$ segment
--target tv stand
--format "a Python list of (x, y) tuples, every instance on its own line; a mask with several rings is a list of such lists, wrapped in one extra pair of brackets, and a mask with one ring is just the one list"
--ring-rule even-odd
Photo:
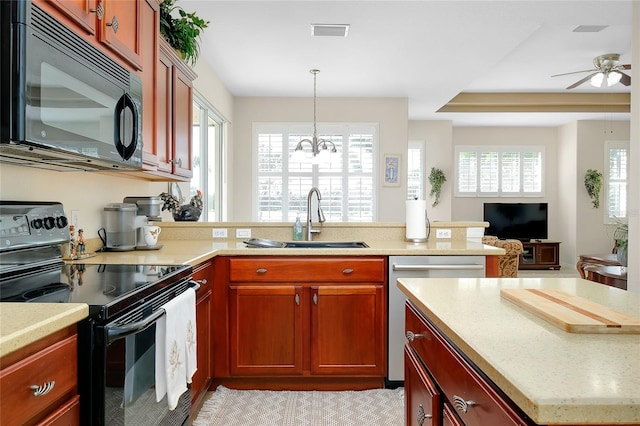
[(559, 246), (560, 242), (533, 240), (526, 242), (522, 242), (523, 246), (523, 252), (520, 256), (519, 263), (519, 269), (525, 270), (528, 269), (552, 269), (559, 270), (561, 266), (559, 262)]

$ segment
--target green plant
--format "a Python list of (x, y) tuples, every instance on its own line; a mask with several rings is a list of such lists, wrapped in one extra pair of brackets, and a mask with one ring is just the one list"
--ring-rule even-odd
[(593, 208), (599, 208), (600, 204), (600, 198), (599, 200), (600, 191), (602, 187), (602, 181), (603, 175), (599, 171), (592, 169), (588, 169), (585, 175), (584, 182), (587, 191), (589, 196), (592, 200)]
[(446, 181), (446, 177), (443, 171), (437, 168), (432, 168), (430, 174), (428, 178), (431, 186), (430, 196), (435, 196), (435, 199), (432, 205), (433, 208), (438, 205), (440, 201), (441, 190), (444, 182)]
[(199, 55), (199, 39), (201, 31), (208, 27), (210, 22), (199, 17), (194, 13), (188, 13), (181, 7), (174, 4), (179, 0), (164, 0), (160, 5), (160, 29), (161, 33), (165, 39), (173, 48), (181, 53), (183, 60), (192, 66), (195, 65)]
[(618, 218), (614, 218), (613, 224), (614, 228), (613, 227), (614, 250), (616, 253), (619, 261), (623, 266), (627, 266), (627, 259), (628, 237), (628, 224), (624, 222)]

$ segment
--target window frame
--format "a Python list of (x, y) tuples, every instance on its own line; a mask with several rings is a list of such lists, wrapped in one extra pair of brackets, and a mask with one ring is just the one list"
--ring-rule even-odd
[[(260, 174), (258, 160), (259, 138), (261, 134), (282, 134), (282, 145), (289, 146), (289, 134), (304, 134), (310, 139), (313, 132), (313, 123), (285, 122), (254, 122), (252, 126), (252, 215), (252, 220), (268, 223), (289, 222), (295, 219), (295, 212), (300, 211), (298, 206), (290, 206), (288, 196), (283, 194), (281, 219), (266, 220), (260, 219), (260, 213), (259, 182), (261, 177), (267, 176), (267, 174)], [(372, 170), (370, 174), (372, 191), (371, 196), (371, 222), (375, 222), (378, 216), (379, 170), (379, 123), (367, 122), (347, 122), (345, 123), (317, 123), (318, 137), (328, 134), (342, 133), (344, 144), (348, 143), (351, 136), (359, 134), (372, 134)], [(318, 179), (332, 175), (336, 175), (336, 172), (320, 171), (318, 166), (314, 165), (311, 172), (290, 172), (288, 165), (290, 160), (289, 153), (282, 152), (282, 178), (283, 192), (287, 192), (284, 184), (288, 185), (288, 176), (311, 176), (312, 183), (309, 189), (314, 186), (318, 186)], [(349, 156), (342, 155), (342, 169), (339, 173), (344, 193), (348, 194), (348, 182), (350, 176), (366, 176), (367, 174), (358, 175), (349, 172)], [(348, 198), (346, 195), (342, 198), (341, 207), (341, 222), (349, 222), (348, 206)], [(336, 219), (330, 219), (326, 207), (322, 207), (328, 221)], [(309, 146), (305, 145), (304, 150), (308, 152)], [(323, 194), (323, 200), (330, 198)]]
[(606, 140), (604, 146), (604, 173), (603, 192), (605, 203), (603, 211), (605, 224), (616, 224), (620, 222), (626, 223), (628, 219), (628, 211), (625, 211), (625, 216), (615, 216), (609, 215), (610, 209), (610, 185), (611, 181), (610, 176), (611, 154), (611, 150), (618, 149), (626, 149), (626, 164), (625, 179), (619, 179), (618, 182), (624, 185), (624, 194), (628, 210), (628, 195), (629, 173), (629, 165), (630, 141), (620, 141)]
[[(194, 192), (195, 189), (199, 189), (203, 195), (203, 211), (198, 221), (204, 222), (213, 221), (222, 221), (226, 219), (226, 160), (226, 141), (228, 129), (228, 122), (199, 92), (194, 89), (192, 100), (192, 109), (197, 105), (200, 109), (200, 123), (205, 123), (205, 126), (200, 125), (201, 129), (207, 126), (208, 121), (211, 117), (215, 124), (215, 144), (214, 148), (215, 162), (214, 168), (215, 172), (215, 181), (213, 191), (215, 208), (213, 218), (209, 213), (209, 199), (208, 195), (211, 189), (207, 178), (205, 173), (201, 173), (200, 178), (200, 182), (196, 183), (193, 178), (189, 181), (190, 191)], [(208, 131), (199, 131), (199, 139), (200, 152), (193, 151), (194, 160), (198, 154), (201, 158), (200, 169), (208, 169), (208, 161), (211, 154)]]
[[(407, 153), (407, 199), (415, 199), (415, 198), (424, 200), (426, 196), (426, 141), (422, 140), (411, 140), (408, 142)], [(411, 165), (412, 155), (410, 154), (411, 150), (419, 151), (420, 156), (418, 169), (418, 175), (415, 179), (411, 179), (410, 176), (412, 170)], [(412, 181), (419, 181), (419, 188), (415, 194), (411, 194), (408, 192), (412, 189), (411, 184)]]
[[(546, 162), (545, 147), (541, 145), (459, 145), (455, 147), (455, 183), (454, 196), (465, 198), (469, 197), (482, 198), (502, 197), (503, 198), (540, 198), (545, 197), (545, 188), (546, 184), (545, 173), (545, 166)], [(497, 154), (497, 171), (498, 175), (497, 186), (497, 191), (482, 191), (481, 170), (482, 161), (477, 161), (476, 168), (476, 192), (461, 192), (459, 183), (461, 163), (460, 162), (460, 152), (475, 152), (479, 160), (483, 153)], [(501, 166), (504, 153), (515, 153), (520, 153), (519, 186), (521, 190), (508, 192), (503, 190), (503, 169)], [(532, 153), (540, 153), (540, 191), (525, 191), (523, 163), (523, 154)]]

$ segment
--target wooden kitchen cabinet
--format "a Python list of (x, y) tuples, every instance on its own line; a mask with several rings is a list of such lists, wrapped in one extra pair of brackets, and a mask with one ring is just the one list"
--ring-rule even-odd
[(213, 261), (207, 261), (195, 267), (194, 266), (193, 278), (200, 286), (196, 293), (196, 319), (197, 341), (197, 369), (192, 378), (191, 390), (192, 402), (191, 414), (193, 419), (203, 403), (211, 382), (212, 360), (212, 345), (211, 328), (212, 312), (211, 308), (212, 302), (213, 276)]
[(163, 38), (159, 36), (159, 55), (156, 63), (154, 112), (155, 132), (153, 139), (147, 140), (143, 148), (143, 160), (150, 179), (188, 181), (192, 176), (192, 131), (193, 109), (193, 81), (196, 77), (195, 73), (180, 59), (176, 53)]
[(279, 257), (218, 258), (216, 268), (226, 269), (223, 279), (229, 284), (214, 299), (215, 310), (227, 308), (227, 320), (216, 328), (214, 332), (216, 358), (214, 380), (218, 384), (226, 383), (241, 387), (302, 389), (309, 388), (338, 389), (378, 387), (383, 386), (386, 370), (386, 257)]
[(143, 46), (139, 39), (143, 36), (141, 14), (142, 2), (134, 0), (32, 0), (71, 29), (113, 57), (133, 70), (141, 70), (141, 52)]
[(405, 378), (404, 382), (405, 390), (405, 417), (407, 426), (439, 426), (441, 422), (440, 414), (441, 410), (441, 402), (440, 393), (436, 386), (423, 368), (417, 356), (409, 345), (405, 345), (404, 354)]
[[(442, 405), (441, 411), (442, 415), (433, 425), (475, 426), (496, 425), (506, 426), (511, 425), (533, 425), (529, 418), (517, 407), (494, 385), (486, 380), (460, 353), (411, 303), (407, 301), (405, 323), (408, 342), (405, 349), (410, 363), (408, 368), (409, 384), (406, 388), (406, 400), (413, 406), (416, 399), (428, 400), (430, 394), (439, 394)], [(414, 376), (426, 378), (425, 383), (416, 383)], [(407, 413), (408, 424), (414, 425), (416, 420)]]
[[(35, 424), (57, 426), (74, 426), (80, 424), (79, 396), (77, 391), (78, 373), (78, 347), (76, 326), (70, 326), (7, 355), (0, 360), (0, 423), (4, 426)], [(35, 395), (38, 386), (41, 394)]]

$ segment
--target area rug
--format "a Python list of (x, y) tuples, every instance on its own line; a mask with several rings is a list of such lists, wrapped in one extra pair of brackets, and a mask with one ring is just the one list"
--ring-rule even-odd
[(404, 389), (379, 389), (359, 391), (280, 391), (234, 390), (220, 385), (203, 406), (192, 426), (340, 426), (360, 426), (365, 425), (404, 426)]

